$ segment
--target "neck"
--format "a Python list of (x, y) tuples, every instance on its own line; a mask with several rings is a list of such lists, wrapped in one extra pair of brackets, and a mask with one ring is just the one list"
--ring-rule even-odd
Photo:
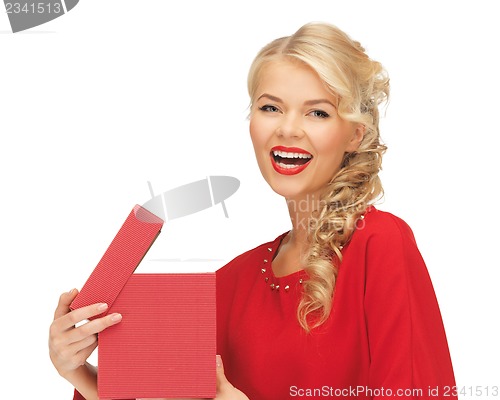
[(293, 227), (289, 242), (292, 247), (299, 248), (305, 251), (308, 247), (308, 232), (315, 217), (313, 213), (318, 210), (320, 205), (319, 196), (316, 194), (309, 194), (300, 198), (286, 199), (291, 222)]

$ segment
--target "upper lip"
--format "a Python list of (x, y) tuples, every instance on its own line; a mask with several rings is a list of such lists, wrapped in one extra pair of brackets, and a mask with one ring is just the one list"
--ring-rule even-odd
[(274, 146), (271, 150), (271, 153), (280, 152), (290, 153), (294, 154), (295, 153), (299, 155), (304, 155), (308, 156), (312, 158), (312, 154), (309, 152), (301, 148), (295, 147), (278, 146)]

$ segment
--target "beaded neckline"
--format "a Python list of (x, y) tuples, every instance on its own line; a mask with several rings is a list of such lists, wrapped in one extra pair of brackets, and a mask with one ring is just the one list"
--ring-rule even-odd
[(281, 277), (275, 277), (272, 270), (272, 261), (282, 241), (289, 232), (287, 232), (280, 237), (267, 247), (262, 262), (260, 272), (266, 285), (268, 285), (271, 291), (279, 292), (281, 291), (287, 293), (293, 288), (294, 284), (298, 286), (303, 284), (305, 276), (305, 271), (300, 270), (288, 275)]
[[(281, 280), (281, 278), (277, 278), (273, 276), (272, 271), (271, 261), (273, 249), (272, 247), (268, 247), (266, 252), (270, 253), (268, 257), (264, 258), (262, 267), (261, 272), (264, 276), (264, 282), (269, 285), (270, 289), (273, 291), (280, 291), (281, 288), (284, 292), (289, 292), (290, 288), (290, 284), (288, 283), (282, 287), (277, 281)], [(304, 279), (299, 277), (298, 284), (302, 284)], [(286, 277), (289, 277), (298, 273), (294, 273)]]
[[(265, 284), (268, 285), (271, 291), (279, 292), (281, 291), (287, 293), (292, 289), (293, 281), (297, 275), (299, 278), (295, 280), (295, 285), (298, 286), (302, 285), (306, 276), (304, 269), (283, 277), (275, 277), (272, 271), (272, 259), (275, 257), (276, 253), (282, 242), (289, 232), (287, 232), (279, 237), (266, 249), (260, 271), (263, 276)], [(359, 217), (358, 221), (363, 220), (365, 217), (366, 213), (370, 212), (372, 207), (369, 207), (364, 214)], [(339, 246), (339, 247), (342, 252), (345, 246)]]

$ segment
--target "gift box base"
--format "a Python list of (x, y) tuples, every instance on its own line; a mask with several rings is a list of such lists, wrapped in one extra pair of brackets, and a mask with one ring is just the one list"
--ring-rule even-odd
[(120, 312), (123, 317), (120, 323), (105, 330), (99, 334), (98, 359), (98, 393), (100, 399), (147, 398), (214, 398), (216, 394), (216, 336), (215, 273), (190, 273), (186, 274), (133, 274), (128, 281), (108, 312)]

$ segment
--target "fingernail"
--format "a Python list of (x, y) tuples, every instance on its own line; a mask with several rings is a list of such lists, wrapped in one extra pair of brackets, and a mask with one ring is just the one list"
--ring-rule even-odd
[(108, 307), (109, 306), (105, 303), (102, 303), (98, 305), (97, 308), (98, 311), (103, 311), (107, 309)]
[(118, 313), (116, 313), (111, 315), (111, 321), (113, 322), (117, 322), (121, 320), (122, 319), (122, 315)]
[(74, 288), (69, 291), (68, 292), (69, 295), (73, 294), (76, 289)]
[(223, 367), (222, 366), (222, 360), (220, 355), (216, 355), (216, 364), (217, 368)]

